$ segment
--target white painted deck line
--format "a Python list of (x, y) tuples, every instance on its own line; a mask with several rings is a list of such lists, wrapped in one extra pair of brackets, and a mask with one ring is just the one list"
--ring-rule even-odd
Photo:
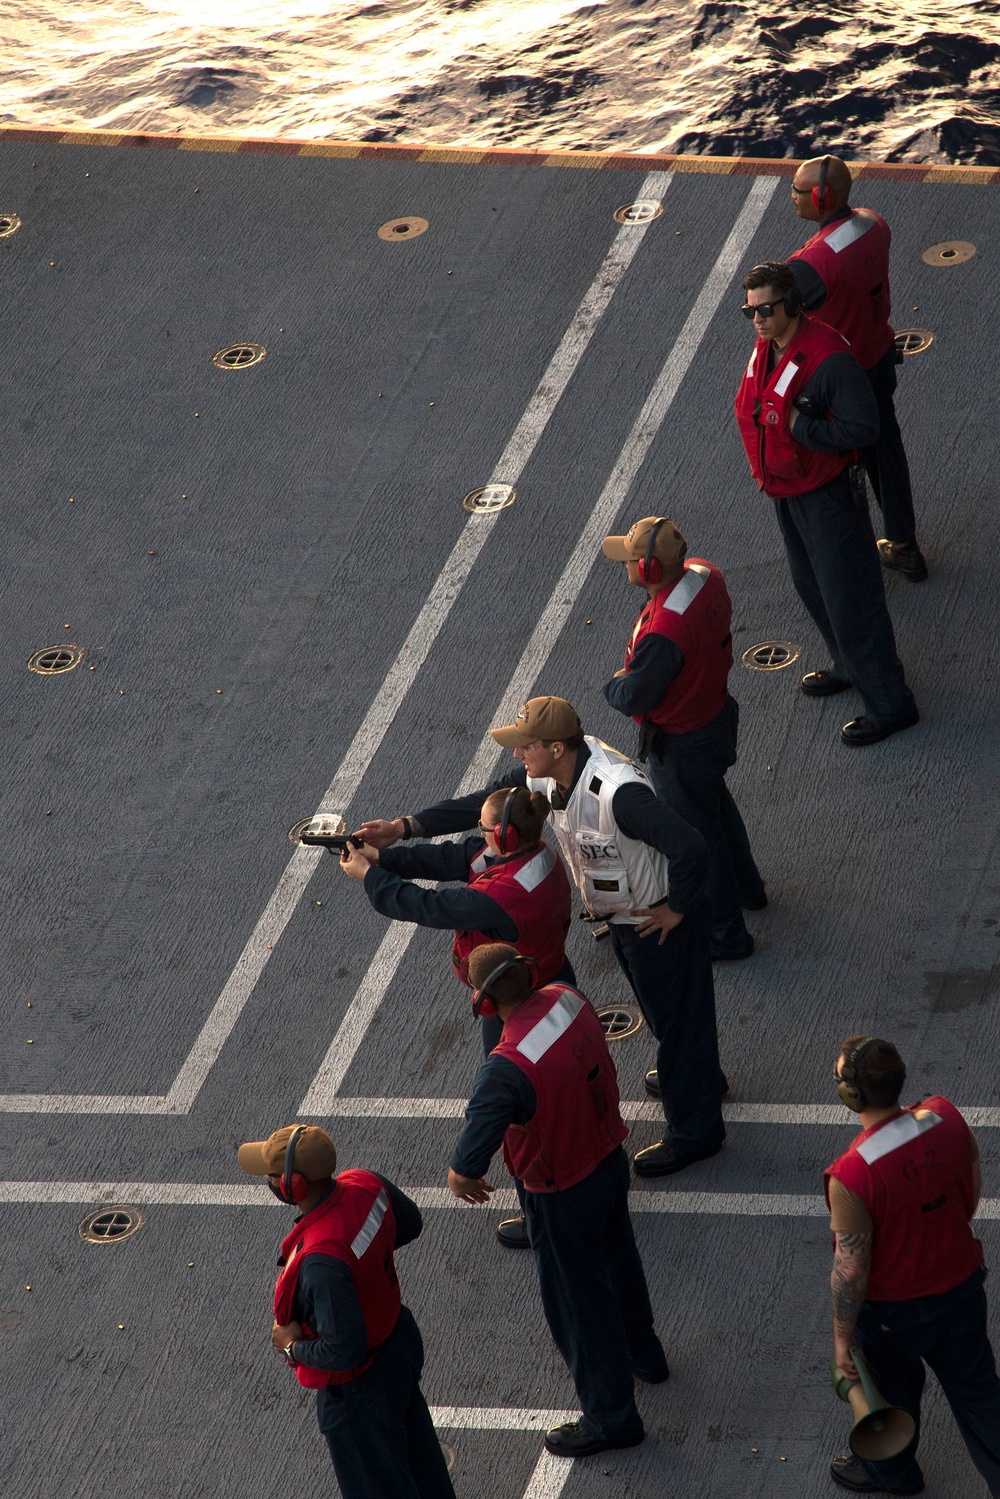
[[(714, 315), (742, 261), (775, 190), (778, 178), (758, 178), (753, 182), (743, 206), (631, 430), (609, 478), (584, 525), (581, 535), (517, 664), (490, 722), (500, 723), (524, 701), (558, 641), (580, 591), (600, 551), (600, 543), (613, 524), (690, 367)], [(367, 976), (348, 1010), (299, 1109), (301, 1115), (326, 1115), (364, 1038), (367, 1029), (402, 960), (415, 929), (407, 926), (399, 940), (390, 931), (379, 947), (374, 966), (379, 978), (372, 984)], [(486, 783), (500, 753), (493, 741), (487, 735), (474, 755), (456, 794), (463, 795)]]
[[(210, 1183), (95, 1181), (0, 1181), (0, 1204), (82, 1205), (129, 1204), (140, 1206), (223, 1207), (274, 1210), (282, 1206), (264, 1187), (253, 1183)], [(687, 1214), (700, 1216), (825, 1217), (828, 1213), (821, 1194), (795, 1194), (659, 1191), (636, 1187), (629, 1194), (630, 1212), (644, 1214)], [(480, 1209), (458, 1201), (446, 1186), (416, 1187), (402, 1187), (422, 1210), (510, 1211), (516, 1208), (516, 1196), (512, 1188), (498, 1188), (487, 1205)], [(975, 1218), (980, 1221), (1000, 1221), (1000, 1198), (983, 1198)]]
[[(445, 1431), (471, 1430), (484, 1431), (520, 1431), (543, 1432), (554, 1426), (579, 1419), (580, 1411), (488, 1408), (432, 1407), (431, 1414), (435, 1427)], [(543, 1449), (521, 1499), (558, 1499), (574, 1467), (574, 1461), (555, 1457)]]
[(581, 1412), (569, 1410), (518, 1408), (484, 1408), (431, 1406), (431, 1415), (436, 1427), (447, 1430), (526, 1431), (545, 1431), (558, 1424), (579, 1419)]
[[(350, 1097), (337, 1095), (324, 1112), (325, 1117), (420, 1119), (462, 1119), (467, 1100), (456, 1098), (400, 1098)], [(735, 1103), (723, 1104), (723, 1117), (728, 1124), (834, 1126), (857, 1130), (857, 1121), (840, 1105), (761, 1103)], [(621, 1100), (621, 1114), (626, 1120), (656, 1122), (663, 1118), (659, 1106), (651, 1100)], [(1000, 1127), (1000, 1107), (956, 1105), (972, 1128)]]
[(556, 1457), (543, 1449), (522, 1499), (559, 1499), (574, 1467), (574, 1461)]
[[(187, 1114), (244, 1009), (325, 851), (321, 848), (298, 846), (166, 1097), (146, 1097), (125, 1108), (120, 1096), (88, 1095), (86, 1108), (70, 1106), (80, 1095), (0, 1095), (0, 1112), (46, 1112)], [(470, 515), (323, 797), (317, 812), (344, 813), (448, 616), (501, 512)], [(628, 225), (620, 227), (606, 256), (577, 309), (488, 482), (516, 485), (645, 235), (648, 225)], [(659, 200), (669, 187), (671, 173), (651, 172), (644, 179), (639, 196)]]

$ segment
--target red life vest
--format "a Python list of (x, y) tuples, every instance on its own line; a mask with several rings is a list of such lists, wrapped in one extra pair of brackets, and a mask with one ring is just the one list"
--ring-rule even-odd
[(795, 441), (786, 424), (796, 396), (824, 361), (836, 353), (850, 352), (844, 339), (827, 326), (803, 314), (797, 334), (782, 353), (773, 371), (768, 371), (770, 344), (758, 337), (733, 407), (751, 469), (761, 489), (774, 498), (809, 493), (833, 481), (855, 458), (855, 452), (813, 452)]
[[(538, 985), (546, 984), (561, 968), (565, 959), (565, 941), (571, 921), (570, 886), (562, 860), (547, 844), (487, 863), (486, 850), (477, 857), (470, 867), (468, 887), (490, 896), (514, 922), (518, 930), (516, 945), (519, 952), (533, 960)], [(479, 931), (455, 932), (452, 959), (456, 974), (468, 985), (468, 959), (474, 948), (497, 940)]]
[[(370, 1366), (379, 1347), (392, 1333), (400, 1312), (401, 1300), (393, 1256), (397, 1230), (390, 1200), (380, 1179), (368, 1171), (353, 1169), (338, 1174), (332, 1194), (303, 1217), (282, 1242), (274, 1301), (274, 1319), (283, 1327), (293, 1320), (293, 1304), (303, 1258), (311, 1254), (323, 1254), (340, 1260), (349, 1266), (363, 1315), (368, 1351), (365, 1361), (353, 1371), (335, 1372), (299, 1364), (294, 1371), (301, 1386), (314, 1389), (351, 1382)], [(304, 1337), (312, 1337), (314, 1332), (303, 1324)]]
[[(624, 664), (627, 671), (639, 642), (650, 634), (662, 634), (675, 642), (684, 653), (684, 666), (668, 688), (660, 705), (645, 717), (668, 733), (681, 734), (703, 727), (719, 715), (726, 703), (728, 675), (733, 663), (731, 628), (731, 602), (721, 570), (701, 558), (686, 560), (684, 576), (651, 598), (641, 613), (625, 653)], [(642, 715), (632, 715), (637, 724), (644, 720)]]
[(975, 1206), (969, 1129), (958, 1110), (943, 1097), (933, 1096), (857, 1136), (846, 1153), (828, 1167), (823, 1181), (829, 1203), (829, 1178), (835, 1177), (867, 1206), (874, 1224), (872, 1257), (867, 1296), (874, 1301), (899, 1301), (943, 1293), (964, 1282), (982, 1264), (983, 1250), (970, 1225)]
[(541, 1194), (565, 1190), (587, 1177), (629, 1134), (620, 1114), (617, 1075), (598, 1016), (586, 998), (569, 985), (551, 984), (534, 992), (507, 1021), (495, 1053), (509, 1059), (527, 1075), (535, 1091), (538, 1108), (526, 1126), (511, 1124), (505, 1133), (503, 1151), (508, 1170), (522, 1180), (527, 1190)]
[(819, 273), (827, 290), (826, 301), (812, 315), (844, 336), (862, 367), (868, 370), (884, 356), (895, 339), (890, 322), (889, 252), (892, 234), (885, 220), (871, 209), (857, 209), (822, 228), (788, 259), (804, 259)]

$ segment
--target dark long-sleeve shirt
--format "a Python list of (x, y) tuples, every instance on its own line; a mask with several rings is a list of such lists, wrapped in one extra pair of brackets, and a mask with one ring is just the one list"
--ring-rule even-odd
[(836, 353), (825, 359), (794, 399), (799, 412), (792, 434), (794, 441), (813, 451), (843, 451), (871, 446), (878, 440), (880, 427), (877, 402), (868, 377), (846, 345), (843, 353)]
[(511, 1123), (525, 1124), (533, 1117), (537, 1107), (537, 1096), (531, 1082), (524, 1072), (505, 1057), (490, 1054), (479, 1070), (471, 1097), (465, 1111), (466, 1122), (456, 1143), (450, 1162), (451, 1168), (461, 1175), (475, 1179), (483, 1177), (502, 1142), (505, 1131)]
[(685, 661), (684, 651), (666, 635), (651, 633), (643, 637), (637, 645), (625, 675), (612, 677), (604, 686), (603, 691), (608, 703), (618, 711), (629, 716), (646, 716), (653, 713), (662, 702), (670, 685), (681, 671)]
[[(293, 1304), (293, 1318), (311, 1329), (315, 1336), (295, 1341), (292, 1352), (298, 1363), (336, 1372), (352, 1371), (363, 1363), (368, 1352), (365, 1324), (350, 1269), (344, 1262), (328, 1255), (306, 1255), (302, 1263)], [(386, 1178), (379, 1176), (389, 1196), (396, 1225), (396, 1249), (414, 1241), (422, 1231), (422, 1217), (417, 1204)]]
[[(619, 787), (614, 793), (612, 811), (616, 824), (627, 838), (646, 843), (666, 856), (669, 863), (669, 884), (666, 898), (672, 910), (684, 914), (696, 908), (703, 892), (708, 863), (708, 850), (701, 835), (678, 815), (658, 800), (650, 788), (638, 782)], [(528, 777), (523, 763), (518, 762), (504, 777), (483, 790), (464, 797), (442, 801), (410, 816), (419, 831), (428, 836), (459, 831), (475, 825), (484, 801), (494, 791), (515, 785), (524, 786)], [(568, 800), (590, 755), (588, 745), (582, 744), (578, 751), (572, 784), (566, 794)]]
[[(483, 838), (475, 837), (455, 843), (394, 847), (380, 851), (379, 864), (370, 866), (364, 881), (364, 887), (374, 908), (389, 918), (408, 921), (427, 927), (481, 932), (493, 941), (516, 942), (519, 935), (516, 923), (492, 897), (472, 889), (427, 890), (411, 882), (415, 879), (431, 879), (443, 881), (466, 881), (472, 861), (486, 848)], [(487, 864), (497, 857), (487, 854)]]

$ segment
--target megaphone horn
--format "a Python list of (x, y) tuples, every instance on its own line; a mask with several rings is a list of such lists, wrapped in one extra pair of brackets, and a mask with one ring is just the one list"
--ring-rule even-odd
[(876, 1385), (873, 1372), (868, 1366), (859, 1348), (851, 1346), (850, 1353), (859, 1373), (859, 1379), (852, 1381), (842, 1374), (835, 1362), (831, 1362), (831, 1376), (837, 1395), (851, 1406), (856, 1419), (849, 1435), (849, 1445), (852, 1452), (859, 1459), (875, 1462), (884, 1461), (898, 1456), (912, 1441), (916, 1430), (914, 1419), (906, 1410), (886, 1403)]

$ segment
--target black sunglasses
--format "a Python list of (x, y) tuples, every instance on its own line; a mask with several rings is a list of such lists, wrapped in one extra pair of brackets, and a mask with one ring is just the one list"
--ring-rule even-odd
[(780, 298), (779, 301), (754, 304), (743, 304), (740, 309), (745, 317), (751, 320), (758, 314), (765, 319), (770, 318), (781, 303)]

